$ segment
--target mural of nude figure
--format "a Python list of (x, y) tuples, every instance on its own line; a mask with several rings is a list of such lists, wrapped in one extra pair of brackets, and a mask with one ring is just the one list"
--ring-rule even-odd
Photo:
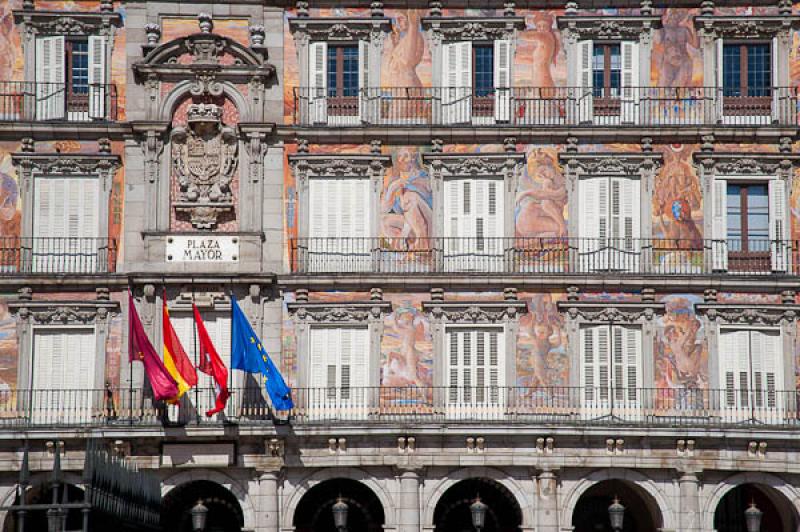
[(557, 309), (552, 294), (531, 294), (530, 299), (530, 312), (520, 319), (520, 330), (518, 340), (518, 348), (520, 352), (518, 360), (518, 386), (536, 387), (563, 386), (567, 384), (569, 367), (566, 355), (566, 335), (563, 325), (563, 318)]
[(557, 167), (555, 150), (542, 150), (530, 152), (526, 170), (520, 178), (520, 191), (517, 195), (515, 214), (517, 236), (532, 237), (567, 237), (567, 229), (564, 212), (567, 201), (567, 193), (565, 179)]
[[(699, 39), (692, 25), (692, 15), (688, 9), (667, 9), (663, 19), (663, 29), (657, 35), (653, 54), (654, 60), (654, 80), (657, 86), (668, 87), (687, 87), (702, 84), (702, 68), (699, 64), (695, 66), (695, 58), (700, 59)], [(693, 78), (694, 73), (698, 74), (698, 79)]]
[(431, 386), (431, 366), (430, 349), (432, 345), (430, 326), (426, 316), (411, 306), (402, 306), (386, 319), (385, 323), (383, 347), (384, 355), (384, 364), (382, 370), (382, 385), (390, 387), (421, 386)]
[(423, 58), (424, 48), (424, 41), (420, 28), (420, 11), (411, 9), (397, 12), (390, 36), (391, 47), (387, 47), (388, 63), (382, 74), (382, 87), (402, 87), (407, 88), (422, 87), (422, 82), (417, 73), (417, 67)]
[(392, 167), (386, 177), (385, 189), (381, 200), (382, 224), (382, 236), (410, 240), (417, 238), (426, 238), (431, 236), (432, 216), (432, 193), (428, 176), (421, 166), (419, 152), (404, 147), (394, 152)]
[(671, 295), (664, 299), (667, 313), (661, 318), (655, 356), (656, 362), (656, 388), (708, 388), (708, 367), (707, 352), (703, 339), (702, 323), (697, 319), (693, 309), (693, 304), (701, 300), (700, 296), (690, 295)]
[(691, 163), (692, 146), (672, 145), (664, 149), (664, 165), (657, 176), (653, 194), (654, 236), (669, 239), (679, 239), (684, 242), (695, 242), (698, 246), (702, 235), (702, 195), (698, 178)]

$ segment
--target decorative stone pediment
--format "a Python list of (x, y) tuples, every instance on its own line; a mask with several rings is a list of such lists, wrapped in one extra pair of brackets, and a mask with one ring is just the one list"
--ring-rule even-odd
[(119, 310), (119, 302), (104, 300), (59, 302), (47, 301), (15, 300), (8, 303), (9, 311), (21, 321), (39, 325), (57, 325), (80, 324), (88, 325), (103, 322), (111, 316), (118, 314)]
[(71, 35), (75, 36), (98, 35), (111, 35), (113, 28), (122, 26), (122, 18), (120, 14), (112, 11), (92, 12), (68, 11), (53, 11), (29, 9), (13, 10), (14, 22), (24, 26), (25, 32), (35, 35)]
[(654, 302), (631, 302), (609, 301), (562, 301), (557, 303), (558, 310), (565, 313), (569, 319), (583, 322), (618, 323), (631, 323), (651, 321), (657, 316), (664, 314), (666, 304)]
[(493, 176), (512, 177), (517, 169), (521, 168), (525, 165), (526, 157), (524, 153), (511, 153), (483, 154), (474, 155), (461, 153), (422, 153), (423, 163), (429, 168), (431, 177), (439, 179), (449, 177), (480, 177)]
[(421, 21), (423, 28), (427, 30), (434, 41), (480, 41), (506, 39), (513, 39), (516, 31), (525, 29), (525, 21), (524, 17), (511, 16), (497, 17), (424, 17)]
[(391, 156), (368, 154), (301, 154), (289, 155), (289, 162), (298, 181), (303, 182), (309, 178), (320, 177), (363, 177), (367, 178), (382, 177), (386, 168), (391, 165)]
[(563, 153), (559, 155), (559, 160), (565, 167), (568, 172), (572, 173), (594, 175), (625, 176), (640, 175), (647, 173), (654, 174), (662, 164), (663, 156), (659, 153)]
[(661, 28), (661, 16), (609, 16), (605, 15), (591, 16), (582, 16), (568, 15), (557, 17), (557, 24), (565, 38), (570, 42), (576, 42), (580, 40), (632, 40), (642, 42), (650, 42), (653, 30)]
[(775, 37), (788, 39), (792, 30), (800, 27), (800, 16), (793, 16), (785, 14), (780, 15), (742, 16), (729, 16), (701, 15), (694, 18), (695, 26), (702, 37), (709, 39), (725, 38), (730, 39), (770, 39)]
[(729, 324), (756, 325), (778, 326), (784, 323), (795, 323), (800, 315), (800, 305), (792, 304), (762, 305), (743, 304), (698, 303), (694, 305), (697, 314), (707, 317), (710, 321), (717, 321)]
[(341, 42), (349, 42), (363, 40), (376, 42), (381, 41), (391, 30), (391, 19), (386, 17), (342, 18), (335, 18), (297, 17), (288, 19), (290, 30), (296, 40), (305, 43), (312, 41)]
[(775, 176), (786, 180), (791, 177), (793, 167), (800, 158), (799, 154), (777, 153), (734, 153), (698, 152), (693, 154), (694, 165), (702, 171), (704, 175), (745, 176)]
[(73, 174), (82, 175), (113, 171), (121, 166), (120, 156), (105, 153), (87, 154), (69, 153), (71, 154), (17, 152), (12, 154), (12, 160), (15, 165), (34, 174), (59, 175), (68, 175)]
[(435, 319), (443, 320), (449, 323), (502, 323), (516, 320), (523, 314), (527, 312), (527, 304), (523, 301), (480, 301), (476, 302), (464, 301), (422, 301), (422, 310), (428, 313)]
[(353, 301), (340, 303), (332, 302), (291, 302), (287, 304), (288, 311), (297, 321), (309, 323), (364, 323), (376, 320), (381, 320), (386, 315), (392, 312), (392, 303), (383, 301)]

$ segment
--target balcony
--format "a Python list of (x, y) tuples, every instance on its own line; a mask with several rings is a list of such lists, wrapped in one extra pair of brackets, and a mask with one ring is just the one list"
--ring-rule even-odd
[(37, 237), (0, 237), (0, 275), (41, 274), (91, 274), (110, 273), (116, 270), (117, 245), (115, 239), (103, 238)]
[[(623, 426), (708, 428), (789, 428), (800, 430), (800, 390), (781, 391), (768, 389), (706, 389), (579, 387), (385, 387), (297, 388), (293, 390), (294, 410), (277, 413), (278, 417), (288, 418), (293, 425), (338, 424), (434, 424), (491, 423), (500, 425)], [(140, 390), (108, 389), (94, 390), (21, 390), (0, 392), (0, 427), (14, 428), (159, 426), (163, 424), (211, 424), (272, 425), (274, 413), (260, 388), (234, 389), (224, 412), (208, 417), (203, 414), (208, 405), (213, 404), (213, 389), (190, 390), (184, 397), (186, 404), (180, 409), (153, 402)]]
[(358, 97), (329, 96), (324, 89), (300, 87), (294, 89), (294, 125), (306, 127), (383, 127), (478, 126), (542, 127), (551, 126), (580, 127), (607, 127), (628, 126), (651, 127), (710, 126), (785, 126), (794, 127), (798, 125), (798, 87), (779, 87), (763, 89), (758, 97), (746, 96), (747, 91), (707, 87), (630, 87), (607, 94), (576, 87), (518, 87), (499, 89), (488, 95), (477, 95), (469, 88), (414, 87), (393, 87), (360, 89)]
[(81, 92), (74, 92), (68, 84), (18, 81), (0, 81), (0, 121), (17, 122), (81, 122), (114, 121), (118, 120), (118, 97), (115, 84), (91, 84)]
[(291, 240), (291, 271), (298, 274), (373, 273), (397, 274), (462, 273), (546, 274), (551, 275), (593, 274), (674, 276), (689, 276), (703, 274), (759, 275), (776, 274), (794, 274), (800, 259), (797, 242), (786, 240), (749, 240), (744, 247), (740, 240), (701, 240), (605, 238), (547, 238), (523, 237), (489, 238), (308, 238)]

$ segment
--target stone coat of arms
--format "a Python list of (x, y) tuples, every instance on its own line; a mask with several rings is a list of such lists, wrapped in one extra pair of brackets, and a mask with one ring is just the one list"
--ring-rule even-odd
[(173, 170), (179, 182), (179, 196), (174, 204), (177, 211), (188, 213), (194, 227), (202, 229), (211, 229), (217, 224), (220, 214), (233, 210), (233, 197), (230, 187), (238, 162), (238, 141), (235, 130), (222, 124), (222, 110), (217, 104), (191, 104), (187, 111), (188, 127), (179, 126), (173, 129), (171, 136)]

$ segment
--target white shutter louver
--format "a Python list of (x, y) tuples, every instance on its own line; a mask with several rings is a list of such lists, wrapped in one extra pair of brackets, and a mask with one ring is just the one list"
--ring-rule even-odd
[(623, 123), (638, 123), (640, 95), (639, 80), (639, 47), (638, 43), (631, 41), (623, 41), (621, 44), (622, 76), (621, 83), (622, 89), (621, 100), (621, 118)]
[(494, 116), (495, 120), (501, 122), (509, 122), (511, 113), (511, 93), (510, 88), (512, 56), (512, 44), (510, 40), (501, 40), (494, 40), (494, 75), (495, 103)]
[(63, 36), (36, 37), (36, 120), (53, 120), (65, 118), (66, 103), (65, 68), (64, 64), (65, 54), (65, 40)]
[(309, 110), (312, 124), (323, 124), (327, 123), (327, 42), (313, 42), (309, 44)]
[(470, 122), (471, 118), (470, 108), (471, 104), (472, 66), (472, 42), (466, 41), (464, 42), (447, 43), (443, 45), (442, 77), (443, 83), (441, 99), (442, 103), (442, 119), (445, 124)]
[(108, 98), (109, 98), (106, 71), (107, 45), (108, 41), (105, 36), (89, 36), (88, 41), (88, 64), (89, 102), (88, 106), (89, 118), (96, 119), (101, 119), (105, 117)]
[(579, 84), (580, 90), (577, 96), (578, 108), (577, 117), (579, 123), (588, 122), (593, 122), (593, 116), (593, 41), (589, 40), (578, 41), (579, 59), (580, 63), (579, 76)]
[(769, 234), (771, 254), (771, 270), (778, 272), (788, 272), (790, 266), (791, 246), (788, 235), (788, 225), (786, 213), (787, 212), (786, 185), (782, 179), (771, 179), (768, 183), (769, 205)]
[(373, 95), (371, 94), (369, 73), (370, 69), (370, 61), (369, 56), (370, 46), (370, 42), (366, 40), (358, 40), (359, 52), (359, 91), (358, 95), (359, 99), (359, 112), (360, 120), (365, 123), (372, 123), (374, 116), (372, 107), (370, 104)]
[(711, 248), (712, 258), (712, 266), (714, 270), (721, 271), (727, 270), (728, 257), (727, 232), (727, 181), (723, 179), (715, 179), (713, 185), (712, 196), (712, 244)]

